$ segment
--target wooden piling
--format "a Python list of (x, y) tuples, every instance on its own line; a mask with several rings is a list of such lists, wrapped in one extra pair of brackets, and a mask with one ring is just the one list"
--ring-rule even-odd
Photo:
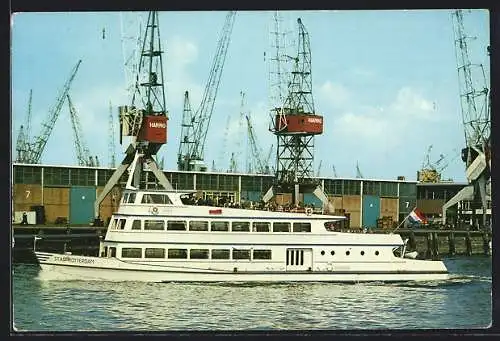
[(426, 244), (426, 251), (425, 258), (427, 259), (432, 258), (432, 238), (431, 234), (427, 233), (425, 234)]
[(484, 231), (482, 234), (483, 247), (483, 251), (484, 255), (489, 255), (489, 239), (488, 234)]
[(415, 240), (415, 235), (414, 231), (411, 231), (408, 238), (409, 238), (408, 243), (408, 247), (409, 245), (410, 250), (415, 250), (417, 249), (416, 238)]
[(439, 241), (437, 232), (433, 232), (435, 233), (432, 233), (433, 255), (432, 259), (438, 259), (439, 257)]
[(466, 235), (466, 254), (467, 256), (471, 256), (472, 254), (472, 245), (471, 238), (469, 230)]
[(449, 253), (450, 256), (454, 256), (456, 252), (455, 245), (455, 236), (454, 232), (451, 231), (448, 235)]

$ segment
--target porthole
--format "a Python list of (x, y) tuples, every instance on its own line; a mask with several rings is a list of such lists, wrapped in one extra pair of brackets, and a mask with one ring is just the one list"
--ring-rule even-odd
[(350, 255), (350, 251), (346, 251), (346, 254), (347, 256)]
[(321, 255), (324, 255), (325, 253), (325, 251), (323, 249), (321, 252)]
[(375, 255), (378, 256), (379, 255), (379, 251), (375, 251)]
[(332, 256), (335, 255), (335, 251), (332, 250), (331, 253)]
[(365, 253), (366, 252), (362, 251), (359, 253), (363, 256)]

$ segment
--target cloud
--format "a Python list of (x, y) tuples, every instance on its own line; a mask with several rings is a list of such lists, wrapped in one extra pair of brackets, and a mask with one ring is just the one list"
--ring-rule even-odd
[(435, 106), (432, 101), (426, 99), (417, 91), (409, 87), (404, 87), (399, 90), (395, 101), (388, 106), (388, 111), (393, 114), (395, 118), (397, 117), (418, 119), (433, 121), (437, 121), (441, 118), (435, 113)]
[(351, 100), (351, 94), (349, 90), (344, 86), (342, 84), (336, 83), (329, 81), (327, 81), (321, 85), (317, 94), (319, 98), (331, 105), (333, 108), (337, 108), (342, 107)]
[(350, 72), (355, 78), (359, 79), (359, 78), (367, 80), (369, 79), (373, 79), (375, 77), (376, 73), (372, 70), (360, 67), (354, 67), (354, 68), (350, 70)]
[(168, 95), (168, 106), (175, 108), (183, 108), (184, 96), (185, 91), (189, 91), (189, 96), (192, 109), (196, 110), (201, 100), (204, 88), (198, 81), (193, 80), (189, 72), (189, 66), (198, 60), (198, 49), (195, 44), (180, 36), (174, 36), (168, 43), (168, 48), (166, 52), (166, 57), (164, 61), (164, 69), (166, 84), (166, 91)]
[[(320, 88), (320, 95), (317, 107), (321, 107), (323, 112), (334, 112), (339, 113), (325, 118), (324, 135), (317, 138), (322, 140), (321, 146), (339, 146), (326, 150), (316, 149), (315, 153), (318, 160), (335, 158), (341, 155), (350, 155), (351, 158), (335, 161), (339, 166), (351, 169), (353, 177), (356, 160), (360, 160), (360, 166), (369, 164), (373, 169), (369, 168), (367, 172), (383, 171), (384, 165), (393, 164), (395, 155), (403, 155), (411, 149), (419, 149), (418, 145), (423, 145), (427, 144), (425, 134), (430, 133), (430, 129), (426, 130), (422, 127), (435, 125), (444, 118), (436, 114), (433, 102), (423, 96), (421, 91), (409, 86), (401, 87), (393, 96), (392, 100), (387, 103), (375, 102), (368, 104), (362, 104), (355, 100), (363, 95), (349, 91), (344, 85), (326, 81)], [(380, 173), (379, 177), (387, 177), (386, 173)], [(364, 176), (372, 176), (372, 173)], [(335, 100), (330, 100), (336, 96)], [(340, 174), (346, 176), (350, 175)]]
[[(359, 143), (364, 143), (376, 138), (383, 142), (389, 140), (396, 142), (406, 135), (406, 129), (410, 130), (413, 126), (421, 124), (425, 122), (435, 122), (440, 120), (439, 116), (435, 114), (433, 103), (425, 98), (417, 91), (409, 87), (403, 87), (398, 91), (392, 103), (387, 104), (375, 103), (371, 105), (356, 105), (356, 103), (345, 101), (343, 103), (344, 112), (335, 119), (332, 125), (335, 132), (341, 136), (355, 136)], [(333, 92), (335, 88), (328, 85), (322, 88)], [(349, 93), (345, 93), (344, 98), (355, 98)], [(341, 87), (336, 88), (345, 89)]]

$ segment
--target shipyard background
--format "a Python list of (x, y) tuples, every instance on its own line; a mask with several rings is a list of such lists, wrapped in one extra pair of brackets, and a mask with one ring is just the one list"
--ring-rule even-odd
[[(246, 102), (246, 92), (240, 91), (239, 123), (236, 130), (240, 136), (229, 148), (230, 114), (224, 131), (208, 124), (212, 116), (232, 31), (236, 11), (227, 14), (218, 42), (210, 73), (199, 109), (191, 108), (189, 93), (185, 91), (182, 115), (174, 115), (167, 129), (167, 112), (165, 100), (152, 104), (162, 117), (155, 116), (154, 128), (145, 128), (153, 116), (146, 115), (140, 133), (134, 125), (137, 116), (133, 105), (109, 105), (108, 136), (100, 140), (108, 142), (109, 167), (103, 167), (87, 142), (80, 121), (85, 122), (73, 94), (78, 85), (73, 82), (83, 60), (78, 61), (52, 107), (39, 135), (34, 137), (31, 131), (33, 91), (29, 92), (27, 115), (17, 134), (16, 161), (13, 165), (12, 206), (14, 233), (26, 239), (49, 231), (61, 235), (60, 231), (70, 232), (78, 228), (84, 234), (95, 228), (101, 237), (113, 211), (117, 208), (126, 177), (124, 173), (101, 203), (97, 213), (93, 204), (110, 182), (115, 171), (117, 134), (121, 145), (123, 137), (128, 136), (153, 143), (151, 160), (158, 163), (165, 178), (176, 190), (196, 191), (199, 199), (218, 206), (233, 205), (257, 209), (302, 210), (310, 206), (319, 214), (327, 206), (330, 214), (344, 215), (347, 219), (340, 226), (341, 230), (357, 232), (390, 232), (397, 228), (423, 227), (432, 230), (480, 231), (490, 233), (491, 201), (491, 183), (487, 183), (484, 206), (478, 193), (478, 178), (488, 181), (490, 152), (484, 141), (489, 141), (489, 116), (488, 83), (484, 84), (486, 92), (472, 88), (469, 79), (475, 69), (468, 59), (460, 56), (460, 52), (473, 52), (465, 43), (469, 39), (463, 24), (469, 14), (461, 11), (451, 13), (454, 36), (450, 34), (450, 43), (455, 42), (456, 61), (459, 78), (459, 92), (478, 93), (471, 99), (460, 94), (463, 119), (463, 127), (466, 137), (466, 145), (456, 146), (453, 153), (435, 158), (431, 152), (432, 144), (428, 147), (415, 181), (399, 176), (395, 179), (369, 178), (363, 176), (356, 160), (356, 178), (337, 176), (333, 165), (333, 177), (321, 176), (322, 163), (332, 163), (321, 154), (319, 161), (314, 140), (315, 135), (339, 135), (338, 128), (331, 130), (329, 114), (323, 124), (323, 116), (317, 113), (314, 105), (311, 76), (315, 63), (311, 57), (313, 48), (319, 49), (318, 45), (309, 45), (309, 32), (298, 18), (299, 37), (298, 54), (294, 68), (281, 55), (288, 43), (284, 23), (278, 12), (274, 13), (270, 27), (271, 52), (276, 51), (276, 57), (264, 58), (269, 65), (270, 103), (284, 107), (279, 111), (271, 109), (272, 126), (266, 135), (275, 135), (278, 147), (273, 160), (273, 144), (269, 150), (261, 136), (264, 121), (260, 113), (252, 118)], [(44, 164), (42, 155), (48, 148), (56, 121), (68, 105), (78, 166)], [(173, 134), (178, 145), (177, 170), (165, 170), (162, 159), (157, 154), (160, 146), (166, 143), (166, 134), (155, 135), (158, 124)], [(144, 76), (132, 63), (123, 62), (130, 94), (134, 91), (132, 76), (136, 73), (148, 81), (140, 85), (164, 91), (162, 68)], [(402, 111), (417, 110), (424, 117), (436, 111), (436, 104), (412, 96), (410, 88), (398, 93), (408, 101)], [(467, 166), (467, 183), (443, 179), (442, 174), (460, 155)], [(416, 207), (428, 217), (425, 226), (411, 225), (407, 217)], [(161, 188), (154, 174), (146, 169), (140, 182), (148, 188)], [(101, 47), (106, 47), (111, 32), (104, 25), (99, 35)], [(216, 167), (214, 159), (210, 172), (205, 149), (214, 157), (214, 149), (221, 154)], [(472, 104), (484, 97), (487, 105), (479, 111), (470, 110)], [(123, 25), (127, 24), (121, 15), (123, 54), (125, 58), (127, 43)], [(310, 190), (299, 190), (298, 185), (316, 186), (322, 196)], [(158, 56), (163, 52), (158, 34), (158, 54), (142, 51), (142, 55)], [(221, 132), (217, 148), (209, 148), (214, 142), (213, 133)], [(474, 58), (484, 58), (486, 51), (474, 50)], [(131, 53), (136, 57), (140, 47), (132, 45)], [(270, 202), (267, 196), (270, 189), (277, 189)], [(115, 123), (116, 107), (118, 107), (119, 133)], [(472, 167), (470, 162), (475, 156), (481, 163)], [(319, 97), (325, 100), (324, 85)], [(365, 148), (358, 148), (358, 158)], [(397, 102), (393, 107), (401, 107), (403, 103)], [(476, 127), (472, 132), (468, 130), (469, 125)], [(482, 131), (484, 135), (476, 136), (476, 131)], [(485, 243), (490, 240), (489, 235), (483, 238)], [(479, 157), (473, 148), (480, 148)], [(180, 129), (174, 129), (181, 119)], [(224, 162), (230, 165), (224, 172)], [(283, 93), (287, 81), (287, 95)], [(164, 148), (172, 149), (170, 142)], [(291, 78), (282, 77), (289, 72)]]
[[(372, 35), (360, 30), (363, 39), (356, 39), (356, 32), (327, 28), (328, 39), (313, 39), (314, 65), (319, 107), (324, 108), (326, 145), (317, 140), (315, 160), (331, 166), (332, 161), (340, 169), (349, 169), (356, 162), (357, 177), (322, 177), (316, 162), (312, 180), (320, 185), (335, 211), (349, 218), (341, 228), (345, 231), (382, 233), (395, 231), (409, 239), (408, 248), (424, 245), (423, 258), (443, 258), (454, 279), (448, 282), (395, 285), (364, 284), (346, 285), (324, 284), (288, 284), (258, 286), (177, 284), (117, 284), (77, 282), (42, 283), (35, 280), (39, 267), (26, 264), (13, 265), (13, 295), (15, 322), (20, 330), (66, 331), (71, 330), (266, 330), (399, 328), (484, 328), (491, 322), (491, 256), (462, 257), (453, 253), (484, 253), (490, 233), (486, 233), (487, 226), (480, 224), (478, 203), (462, 190), (470, 188), (469, 182), (454, 182), (441, 179), (442, 164), (424, 162), (414, 181), (407, 174), (413, 174), (428, 144), (441, 140), (436, 149), (443, 151), (463, 147), (462, 127), (458, 119), (458, 96), (455, 63), (438, 55), (453, 57), (451, 23), (435, 19), (443, 14), (435, 13), (430, 20), (414, 20), (416, 30), (438, 36), (439, 43), (434, 45), (404, 35), (395, 40), (390, 33), (415, 17), (407, 11), (396, 23), (384, 19), (386, 32), (381, 34), (378, 25), (369, 25), (371, 13), (347, 26), (360, 28), (364, 23)], [(51, 137), (42, 134), (37, 141), (48, 142), (44, 158), (33, 163), (14, 162), (12, 188), (13, 231), (17, 249), (95, 254), (95, 248), (107, 228), (95, 223), (93, 204), (114, 172), (115, 166), (102, 167), (94, 160), (78, 158), (79, 167), (65, 161), (81, 142), (72, 145), (69, 130), (55, 129)], [(99, 87), (109, 73), (96, 71), (96, 65), (103, 60), (104, 48), (91, 49), (73, 36), (64, 44), (44, 44), (43, 36), (62, 41), (60, 33), (67, 33), (53, 17), (50, 25), (33, 25), (37, 34), (31, 32), (27, 51), (38, 51), (33, 59), (14, 58), (14, 70), (31, 66), (28, 85), (15, 82), (17, 105), (13, 111), (19, 118), (30, 88), (51, 89), (49, 81), (56, 78), (51, 67), (40, 66), (43, 45), (50, 46), (56, 69), (64, 64), (56, 58), (67, 53), (79, 60), (82, 49), (72, 49), (69, 42), (75, 41), (87, 51), (99, 51), (99, 62), (83, 59), (88, 71), (72, 87), (72, 99), (81, 98), (81, 105), (69, 106), (73, 123), (79, 111), (94, 127), (85, 130), (93, 157), (106, 141), (103, 124), (96, 128), (96, 118), (103, 123), (110, 93)], [(172, 159), (160, 167), (170, 183), (178, 190), (195, 190), (200, 198), (220, 204), (222, 200), (246, 207), (256, 205), (273, 182), (273, 175), (237, 170), (231, 157), (232, 172), (173, 170)], [(182, 108), (172, 109), (169, 133), (168, 156), (173, 159), (178, 146)], [(319, 207), (317, 198), (309, 193), (299, 194), (276, 192), (275, 203), (285, 208), (295, 199), (302, 205)], [(100, 206), (99, 213), (104, 225), (118, 204), (123, 181), (119, 181)], [(362, 77), (364, 61), (379, 58), (388, 62), (378, 81)], [(220, 113), (207, 144), (212, 160), (224, 143)], [(427, 225), (399, 226), (414, 206), (421, 209), (430, 221)], [(342, 77), (341, 70), (352, 64), (357, 67), (356, 82), (335, 82), (321, 76)], [(253, 72), (234, 52), (228, 62), (247, 72), (244, 76), (233, 71), (240, 82)], [(303, 16), (307, 28), (319, 23), (322, 29), (311, 29), (312, 37), (317, 37), (327, 24), (338, 20), (312, 20)], [(213, 23), (196, 17), (195, 26), (203, 27), (207, 43), (215, 35), (208, 32)], [(347, 93), (352, 99), (343, 103), (344, 108), (325, 106), (325, 99), (338, 99)], [(239, 38), (234, 41), (245, 54), (262, 51)], [(418, 91), (424, 79), (434, 82), (429, 89), (437, 98), (437, 108), (429, 93)], [(111, 30), (98, 27), (98, 37), (103, 46)], [(81, 16), (82, 22), (71, 20), (70, 27), (96, 24)], [(371, 126), (381, 137), (393, 137), (385, 143), (376, 144)], [(142, 181), (153, 188), (157, 185), (147, 170)], [(185, 30), (181, 22), (169, 21), (169, 30)], [(79, 85), (92, 90), (91, 96), (81, 96)], [(444, 206), (449, 206), (444, 212), (450, 225), (440, 225)], [(116, 115), (116, 104), (130, 104), (125, 99), (115, 102), (110, 116)], [(100, 109), (92, 112), (90, 102), (101, 102)], [(178, 93), (169, 97), (169, 103), (182, 100)], [(349, 47), (342, 48), (338, 40), (347, 37)], [(48, 77), (34, 76), (36, 69), (43, 69)], [(332, 53), (320, 49), (334, 41)], [(416, 125), (425, 131), (421, 134), (411, 133)], [(403, 83), (395, 82), (391, 75), (404, 77)], [(257, 117), (270, 108), (260, 105)], [(376, 178), (364, 177), (357, 165), (359, 160), (364, 173)], [(384, 153), (380, 149), (391, 145), (396, 148)], [(264, 75), (252, 89), (261, 88)], [(25, 212), (28, 224), (19, 224)], [(63, 96), (57, 103), (72, 102)], [(452, 138), (444, 138), (446, 130), (452, 133)], [(53, 29), (52, 35), (45, 35), (46, 28)], [(227, 155), (219, 171), (228, 164)], [(225, 99), (236, 97), (233, 90)], [(491, 217), (491, 206), (488, 202), (487, 213)], [(251, 24), (253, 34), (259, 25)], [(391, 113), (381, 116), (382, 108)], [(166, 39), (174, 45), (180, 40)], [(407, 144), (397, 143), (402, 136)], [(452, 89), (452, 95), (440, 89)], [(402, 57), (406, 51), (413, 56)]]
[[(427, 217), (430, 225), (441, 228), (443, 206), (465, 187), (467, 183), (442, 182), (430, 183), (405, 180), (342, 178), (318, 178), (333, 207), (333, 213), (346, 215), (347, 219), (345, 227), (358, 230), (363, 228), (392, 230), (407, 217), (414, 207), (418, 207)], [(94, 220), (94, 201), (116, 169), (104, 167), (29, 165), (13, 163), (13, 191), (12, 206), (14, 223), (21, 223), (23, 212), (32, 212), (29, 224), (54, 225), (90, 225)], [(273, 183), (273, 175), (206, 172), (164, 171), (165, 175), (176, 190), (196, 191), (199, 198), (212, 200), (214, 204), (222, 206), (232, 203), (247, 207), (260, 205), (263, 196)], [(452, 205), (446, 212), (448, 225), (460, 228), (471, 228), (472, 212), (470, 208), (470, 201), (464, 200)], [(117, 207), (127, 178), (125, 174), (120, 181), (106, 197), (101, 206), (99, 216), (106, 223)], [(311, 193), (303, 193), (299, 201), (322, 212), (322, 202)], [(275, 200), (277, 205), (294, 207), (291, 193), (278, 193)], [(152, 188), (159, 188), (158, 182), (153, 175), (146, 172), (144, 180)], [(491, 201), (488, 201), (488, 215), (491, 215)]]

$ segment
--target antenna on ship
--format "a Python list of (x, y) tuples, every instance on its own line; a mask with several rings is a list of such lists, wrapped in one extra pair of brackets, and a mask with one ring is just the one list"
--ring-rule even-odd
[(120, 144), (126, 135), (132, 140), (126, 150), (124, 159), (113, 174), (95, 202), (94, 208), (95, 217), (98, 218), (100, 204), (126, 171), (129, 170), (126, 188), (137, 189), (148, 186), (140, 180), (146, 167), (154, 173), (160, 185), (167, 189), (173, 190), (172, 186), (156, 162), (155, 157), (161, 147), (167, 140), (167, 128), (168, 114), (166, 108), (162, 59), (162, 52), (159, 25), (158, 12), (153, 11), (149, 13), (138, 64), (137, 74), (135, 76), (135, 89), (129, 106), (119, 106)]

